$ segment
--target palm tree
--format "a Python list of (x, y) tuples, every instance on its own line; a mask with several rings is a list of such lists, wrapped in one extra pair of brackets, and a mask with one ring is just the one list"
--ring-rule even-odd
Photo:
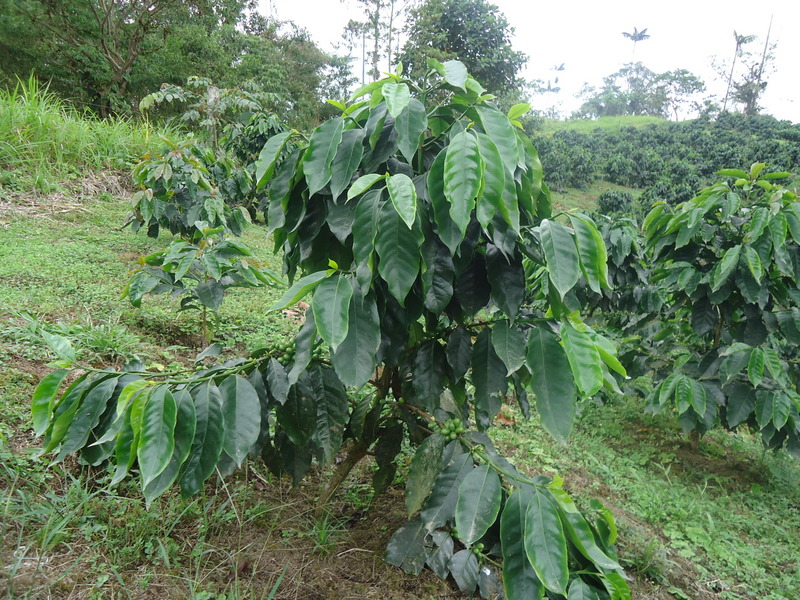
[(756, 36), (752, 35), (748, 36), (740, 35), (734, 30), (734, 36), (736, 45), (730, 73), (729, 75), (726, 93), (723, 104), (723, 113), (726, 109), (727, 103), (729, 96), (735, 67), (737, 59), (742, 54), (742, 47), (746, 44), (752, 42)]
[(634, 46), (633, 47), (631, 62), (633, 62), (633, 58), (635, 54), (636, 44), (640, 41), (650, 38), (650, 35), (646, 33), (647, 31), (647, 27), (641, 31), (634, 27), (633, 33), (625, 32), (621, 32), (624, 37), (633, 41)]

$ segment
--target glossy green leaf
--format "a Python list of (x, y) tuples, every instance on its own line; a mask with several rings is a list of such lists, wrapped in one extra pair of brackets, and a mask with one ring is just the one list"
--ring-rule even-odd
[(466, 91), (466, 84), (468, 76), (467, 70), (464, 64), (456, 60), (449, 60), (443, 63), (444, 71), (444, 78), (447, 83), (464, 91)]
[(269, 138), (260, 152), (255, 164), (255, 179), (258, 190), (263, 189), (272, 176), (277, 162), (288, 140), (294, 133), (290, 131), (288, 132), (282, 132)]
[(424, 506), (420, 516), (427, 530), (431, 531), (444, 525), (455, 517), (455, 510), (458, 497), (458, 489), (463, 479), (475, 468), (471, 454), (465, 453), (456, 457), (451, 464), (439, 472), (430, 494)]
[(430, 168), (426, 179), (428, 195), (432, 206), (438, 235), (440, 239), (449, 249), (451, 256), (455, 255), (464, 237), (459, 228), (450, 215), (450, 204), (444, 192), (444, 168), (447, 150), (443, 149), (436, 157)]
[(511, 107), (509, 111), (507, 116), (509, 120), (516, 120), (528, 113), (531, 109), (531, 105), (528, 103), (518, 103)]
[(621, 569), (619, 563), (603, 552), (597, 544), (594, 532), (588, 522), (580, 513), (573, 503), (561, 504), (562, 524), (570, 540), (579, 552), (600, 568), (612, 570)]
[(491, 298), (498, 308), (512, 320), (516, 318), (522, 305), (526, 291), (526, 284), (524, 268), (521, 262), (512, 259), (510, 263), (494, 244), (486, 244), (486, 255), (487, 276), (491, 289)]
[(684, 375), (680, 375), (676, 382), (675, 389), (675, 399), (679, 415), (684, 413), (694, 404), (694, 388), (692, 384), (692, 380)]
[(349, 185), (353, 176), (360, 165), (364, 149), (363, 141), (365, 136), (364, 129), (343, 130), (342, 139), (332, 163), (330, 186), (332, 197), (336, 200)]
[(711, 287), (712, 291), (718, 290), (728, 279), (733, 272), (738, 262), (741, 249), (741, 245), (736, 245), (727, 250), (720, 261), (715, 265), (711, 272)]
[(372, 377), (377, 363), (377, 355), (381, 340), (380, 324), (377, 306), (372, 298), (363, 299), (359, 294), (354, 294), (349, 303), (348, 331), (347, 336), (332, 355), (332, 363), (337, 375), (344, 385), (360, 388)]
[(332, 164), (343, 135), (344, 121), (341, 117), (326, 121), (312, 132), (308, 147), (305, 153), (303, 161), (303, 169), (309, 190), (309, 195), (315, 194), (327, 185), (332, 175)]
[(716, 172), (717, 174), (729, 177), (734, 177), (738, 178), (749, 179), (749, 174), (743, 170), (737, 169), (727, 168), (729, 169), (722, 169)]
[(423, 268), (421, 277), (423, 288), (425, 307), (433, 313), (438, 314), (444, 312), (453, 297), (454, 264), (448, 248), (436, 240), (431, 240), (431, 242), (423, 244), (422, 251)]
[(356, 207), (352, 228), (353, 246), (353, 257), (356, 263), (356, 278), (361, 288), (365, 290), (371, 288), (374, 272), (374, 260), (375, 240), (379, 230), (379, 224), (382, 204), (381, 191), (373, 190), (360, 199)]
[(349, 309), (350, 301), (353, 295), (353, 284), (349, 277), (339, 274), (335, 274), (319, 283), (315, 290), (311, 306), (318, 332), (325, 342), (335, 351), (347, 336), (349, 324)]
[(267, 312), (272, 312), (285, 309), (294, 304), (314, 289), (329, 275), (327, 271), (319, 271), (305, 276), (294, 283), (282, 296), (278, 301), (269, 308)]
[(174, 393), (177, 409), (177, 415), (174, 433), (174, 450), (171, 458), (165, 469), (148, 484), (143, 490), (147, 506), (151, 504), (153, 500), (165, 492), (177, 479), (182, 465), (189, 455), (194, 439), (197, 421), (194, 402), (188, 392), (182, 390)]
[(571, 582), (568, 591), (567, 600), (602, 600), (602, 597), (597, 589), (591, 586), (578, 577)]
[(569, 364), (579, 392), (584, 397), (590, 397), (597, 393), (603, 386), (603, 374), (601, 357), (594, 342), (589, 334), (575, 329), (571, 324), (564, 322), (561, 326), (560, 331)]
[(450, 572), (449, 566), (454, 552), (454, 541), (452, 536), (447, 532), (439, 530), (432, 532), (431, 536), (435, 549), (428, 552), (426, 560), (426, 565), (438, 576), (444, 580), (449, 576)]
[(224, 288), (219, 282), (212, 280), (200, 284), (194, 288), (194, 292), (201, 304), (206, 307), (215, 311), (220, 307), (224, 299)]
[[(138, 435), (134, 433), (131, 423), (131, 411), (129, 407), (122, 417), (120, 429), (116, 437), (114, 455), (114, 459), (116, 464), (114, 474), (109, 483), (110, 486), (115, 486), (125, 478), (134, 462), (136, 457), (136, 447), (138, 443)], [(142, 397), (146, 396), (146, 391), (140, 396)]]
[(507, 385), (506, 366), (494, 349), (491, 342), (491, 333), (489, 329), (483, 329), (477, 337), (473, 348), (471, 365), (472, 369), (472, 382), (475, 389), (474, 395), (476, 407), (487, 413), (489, 419), (493, 418), (499, 408), (499, 403), (494, 410), (489, 410), (490, 402), (490, 397), (495, 397), (506, 391)]
[(458, 499), (456, 504), (455, 519), (460, 538), (466, 546), (470, 546), (479, 540), (496, 520), (501, 506), (502, 494), (500, 478), (488, 465), (481, 465), (472, 470), (465, 476), (458, 489)]
[(217, 387), (211, 383), (206, 383), (192, 391), (196, 414), (196, 423), (194, 439), (180, 479), (181, 491), (184, 496), (190, 496), (200, 491), (203, 487), (203, 482), (210, 477), (217, 465), (222, 449), (224, 433), (224, 423), (222, 413), (222, 397)]
[(458, 327), (452, 331), (448, 337), (446, 351), (448, 363), (452, 369), (453, 377), (457, 380), (461, 379), (466, 373), (471, 363), (472, 351), (472, 339), (468, 331), (462, 327)]
[(137, 451), (137, 456), (144, 488), (165, 469), (171, 458), (174, 450), (174, 432), (177, 415), (177, 406), (171, 393), (166, 386), (156, 386), (151, 392), (144, 407), (141, 427), (140, 440)]
[(631, 600), (631, 593), (628, 585), (624, 578), (618, 573), (615, 572), (598, 575), (605, 588), (611, 600)]
[(592, 221), (583, 215), (577, 214), (571, 214), (570, 219), (574, 232), (580, 258), (582, 271), (591, 289), (598, 294), (602, 288), (609, 289), (607, 264), (608, 260), (606, 248), (601, 235)]
[(416, 218), (417, 204), (417, 195), (415, 187), (411, 179), (405, 174), (400, 173), (390, 176), (387, 180), (387, 186), (392, 204), (410, 230), (413, 226)]
[(367, 191), (377, 182), (386, 178), (387, 176), (373, 173), (369, 173), (358, 178), (350, 187), (348, 191), (347, 198), (348, 201)]
[(409, 164), (412, 164), (420, 144), (422, 136), (428, 128), (428, 120), (424, 105), (420, 101), (415, 98), (411, 98), (408, 105), (397, 117), (395, 123), (395, 128), (398, 132), (398, 136), (397, 140), (398, 148)]
[(435, 407), (446, 383), (446, 356), (444, 350), (437, 340), (429, 340), (421, 345), (417, 350), (414, 356), (412, 371), (412, 385), (419, 401), (431, 409)]
[(476, 200), (476, 216), (478, 221), (484, 228), (488, 227), (497, 213), (501, 213), (503, 208), (503, 198), (506, 182), (506, 170), (501, 156), (497, 147), (488, 135), (479, 132), (477, 135), (481, 157), (483, 164), (483, 184)]
[(553, 335), (541, 328), (535, 328), (531, 333), (528, 344), (527, 361), (532, 373), (532, 388), (536, 396), (536, 405), (544, 428), (556, 439), (564, 443), (569, 435), (575, 418), (577, 393), (569, 362), (564, 350)]
[(402, 568), (405, 572), (417, 575), (421, 572), (424, 566), (426, 555), (425, 539), (427, 532), (421, 519), (417, 517), (402, 526), (390, 539), (384, 558), (388, 563)]
[(441, 470), (442, 454), (445, 441), (443, 435), (435, 434), (426, 438), (418, 447), (412, 459), (406, 484), (406, 496), (405, 501), (407, 514), (410, 519), (422, 507), (436, 480)]
[(388, 286), (390, 292), (401, 305), (405, 306), (405, 300), (419, 273), (420, 259), (419, 247), (422, 241), (421, 236), (416, 229), (410, 230), (399, 216), (391, 203), (385, 203), (381, 208), (379, 234), (376, 239), (376, 248), (379, 258), (378, 271)]
[(492, 329), (491, 336), (491, 343), (498, 357), (501, 359), (507, 370), (506, 376), (509, 376), (516, 371), (525, 363), (526, 353), (526, 342), (524, 334), (521, 330), (511, 326), (506, 319), (497, 322)]
[(777, 430), (781, 429), (786, 423), (790, 414), (792, 406), (792, 401), (786, 394), (779, 390), (764, 390), (756, 392), (755, 404), (754, 408), (757, 422), (760, 428), (764, 429), (771, 423), (773, 427)]
[(526, 554), (538, 577), (548, 590), (565, 595), (569, 577), (567, 546), (567, 541), (557, 506), (545, 491), (535, 489), (528, 504), (526, 513), (524, 543)]
[(228, 456), (235, 462), (237, 466), (241, 466), (248, 452), (258, 439), (260, 430), (260, 415), (261, 407), (257, 392), (249, 381), (242, 377), (231, 375), (224, 380), (219, 387), (219, 391), (222, 398), (222, 410), (224, 422), (223, 449)]
[(723, 385), (729, 383), (734, 380), (736, 376), (740, 373), (748, 363), (750, 358), (751, 349), (748, 346), (747, 350), (742, 350), (732, 353), (724, 358), (720, 366), (719, 372), (720, 380)]
[(37, 436), (44, 434), (49, 424), (50, 415), (52, 411), (52, 407), (61, 384), (70, 371), (67, 369), (58, 369), (48, 374), (40, 381), (35, 390), (31, 401), (32, 407), (32, 417), (34, 430)]
[(102, 415), (105, 411), (120, 379), (116, 376), (110, 376), (89, 387), (86, 394), (76, 412), (61, 445), (60, 451), (56, 461), (62, 460), (68, 454), (76, 452), (85, 446), (91, 432), (98, 424)]
[(577, 247), (572, 232), (566, 227), (557, 222), (546, 219), (540, 225), (541, 244), (545, 259), (545, 265), (551, 281), (563, 299), (567, 292), (574, 287), (580, 276), (580, 265)]
[(526, 488), (521, 488), (511, 494), (506, 502), (500, 521), (500, 536), (503, 561), (503, 571), (502, 576), (507, 600), (541, 600), (544, 596), (545, 588), (528, 558), (525, 549), (525, 524), (527, 511), (532, 495)]
[(747, 370), (748, 377), (754, 387), (758, 387), (763, 379), (765, 366), (765, 358), (763, 350), (757, 347), (752, 350), (749, 358)]
[(316, 389), (316, 406), (317, 414), (316, 429), (312, 438), (320, 451), (319, 461), (324, 465), (332, 463), (342, 444), (345, 426), (347, 425), (349, 415), (348, 410), (349, 405), (346, 393), (342, 384), (328, 367), (316, 371), (312, 378)]
[(478, 583), (479, 573), (479, 566), (477, 556), (467, 549), (456, 552), (452, 557), (449, 565), (450, 573), (461, 591), (471, 595)]
[(407, 84), (391, 82), (385, 84), (381, 89), (385, 101), (390, 115), (396, 119), (409, 104), (410, 100), (410, 91)]
[(743, 259), (746, 265), (756, 282), (760, 283), (763, 276), (763, 267), (761, 259), (755, 249), (751, 246), (745, 246), (744, 251)]
[(475, 200), (481, 188), (483, 176), (483, 166), (478, 142), (475, 134), (470, 131), (464, 131), (455, 135), (447, 147), (444, 165), (444, 194), (449, 204), (449, 215), (463, 236), (469, 223), (472, 211), (475, 206)]
[(43, 330), (42, 329), (41, 334), (48, 346), (52, 349), (59, 359), (67, 362), (72, 363), (76, 360), (76, 354), (69, 340), (62, 336)]
[(478, 112), (483, 130), (489, 136), (496, 146), (499, 151), (507, 171), (508, 177), (513, 177), (517, 167), (518, 155), (518, 146), (516, 133), (507, 116), (498, 110), (490, 107), (483, 106), (478, 108)]

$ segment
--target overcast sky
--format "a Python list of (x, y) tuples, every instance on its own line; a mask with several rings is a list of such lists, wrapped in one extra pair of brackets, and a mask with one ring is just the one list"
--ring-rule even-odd
[[(721, 99), (725, 91), (725, 82), (720, 80), (712, 67), (713, 56), (729, 61), (734, 51), (734, 30), (743, 35), (758, 35), (758, 40), (745, 48), (760, 55), (772, 15), (771, 41), (776, 43), (774, 69), (762, 101), (766, 113), (800, 124), (800, 43), (796, 34), (800, 19), (800, 3), (795, 0), (674, 0), (670, 2), (655, 2), (651, 0), (611, 0), (606, 2), (566, 0), (545, 2), (513, 0), (494, 0), (514, 28), (513, 47), (530, 56), (524, 77), (547, 81), (559, 77), (560, 93), (534, 97), (534, 107), (543, 110), (556, 104), (568, 114), (581, 103), (573, 97), (584, 84), (601, 85), (603, 77), (616, 71), (632, 58), (633, 44), (621, 34), (646, 28), (651, 37), (637, 44), (634, 59), (657, 73), (684, 67), (705, 81), (709, 91)], [(286, 20), (290, 20), (307, 29), (322, 49), (329, 51), (342, 39), (342, 31), (350, 18), (362, 18), (356, 0), (260, 0), (262, 12)], [(556, 73), (553, 68), (564, 63), (564, 70)]]

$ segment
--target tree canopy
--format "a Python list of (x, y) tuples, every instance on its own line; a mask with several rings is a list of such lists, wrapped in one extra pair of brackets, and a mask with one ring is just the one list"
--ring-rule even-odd
[(511, 45), (512, 27), (497, 6), (485, 0), (421, 0), (410, 11), (406, 29), (407, 40), (398, 58), (413, 79), (421, 79), (428, 70), (426, 58), (434, 58), (440, 60), (457, 59), (462, 62), (473, 76), (485, 86), (488, 91), (501, 97), (510, 95), (521, 87), (520, 71), (528, 60), (526, 55), (513, 49)]
[(51, 90), (104, 116), (134, 111), (139, 99), (164, 84), (183, 84), (189, 76), (206, 77), (225, 87), (235, 87), (250, 79), (268, 91), (284, 96), (282, 115), (293, 123), (320, 120), (325, 113), (322, 95), (330, 93), (340, 97), (349, 83), (347, 70), (342, 68), (341, 58), (325, 54), (311, 39), (307, 32), (291, 24), (268, 19), (253, 12), (255, 4), (252, 0), (226, 0), (222, 2), (203, 0), (131, 0), (110, 2), (101, 0), (27, 0), (23, 2), (0, 1), (0, 17), (4, 24), (0, 37), (0, 63), (0, 84), (13, 84), (17, 77), (27, 78), (33, 70), (39, 79), (49, 82)]

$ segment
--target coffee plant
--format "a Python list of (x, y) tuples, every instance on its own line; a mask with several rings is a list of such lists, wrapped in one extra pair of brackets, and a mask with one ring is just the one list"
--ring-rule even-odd
[(424, 89), (396, 74), (361, 88), (340, 113), (305, 136), (288, 130), (269, 138), (258, 158), (258, 183), (268, 194), (267, 223), (292, 285), (271, 310), (283, 309), (310, 295), (310, 304), (292, 345), (263, 349), (247, 357), (183, 375), (89, 369), (77, 363), (68, 343), (56, 344), (60, 357), (33, 397), (34, 430), (44, 436), (44, 451), (59, 460), (76, 451), (85, 464), (110, 466), (115, 484), (136, 470), (148, 505), (175, 483), (185, 496), (199, 492), (212, 473), (228, 474), (250, 457), (260, 457), (273, 472), (301, 480), (314, 462), (329, 466), (339, 457), (319, 503), (322, 508), (353, 467), (368, 454), (375, 458), (374, 487), (380, 492), (392, 483), (403, 447), (414, 450), (406, 480), (406, 523), (390, 539), (385, 560), (415, 574), (427, 567), (471, 595), (477, 590), (485, 598), (631, 598), (614, 547), (617, 532), (610, 512), (595, 500), (582, 512), (556, 479), (524, 474), (498, 453), (486, 433), (504, 402), (516, 402), (526, 417), (534, 407), (545, 430), (565, 442), (575, 421), (578, 399), (618, 385), (614, 375), (625, 376), (613, 344), (580, 320), (575, 290), (581, 280), (597, 292), (607, 288), (606, 250), (594, 223), (580, 214), (554, 219), (537, 152), (514, 122), (528, 107), (518, 106), (503, 114), (460, 62), (431, 63)]
[(209, 229), (198, 223), (198, 231), (203, 237), (196, 245), (182, 240), (173, 242), (165, 249), (140, 258), (140, 266), (127, 285), (122, 296), (128, 298), (133, 306), (139, 307), (145, 295), (169, 294), (181, 298), (179, 312), (193, 310), (200, 311), (203, 339), (206, 345), (211, 342), (212, 332), (209, 328), (208, 310), (215, 314), (223, 302), (226, 290), (232, 287), (251, 288), (265, 286), (277, 286), (282, 281), (258, 262), (248, 247), (237, 241), (220, 237), (224, 228)]
[[(222, 229), (235, 235), (240, 235), (250, 220), (249, 213), (243, 207), (231, 205), (220, 190), (220, 182), (226, 182), (233, 172), (233, 165), (226, 159), (218, 159), (211, 148), (199, 145), (192, 138), (178, 143), (162, 138), (167, 147), (162, 155), (147, 155), (133, 170), (134, 185), (139, 189), (131, 199), (132, 208), (126, 223), (135, 231), (144, 228), (148, 236), (157, 237), (162, 228), (190, 242), (203, 240), (203, 228)], [(240, 190), (248, 190), (253, 184), (249, 174), (241, 169), (235, 174), (240, 180), (237, 185)], [(232, 186), (228, 185), (225, 189), (230, 194)]]
[(760, 432), (764, 444), (770, 448), (785, 447), (795, 455), (800, 455), (800, 396), (798, 392), (798, 343), (800, 339), (800, 205), (795, 194), (776, 183), (790, 176), (787, 172), (764, 173), (764, 163), (754, 163), (749, 171), (727, 169), (719, 172), (734, 181), (709, 186), (696, 197), (672, 211), (664, 204), (655, 206), (644, 221), (644, 235), (653, 266), (652, 281), (660, 287), (667, 310), (663, 325), (653, 340), (660, 345), (659, 356), (668, 360), (656, 365), (661, 373), (668, 373), (649, 399), (652, 411), (671, 405), (677, 409), (683, 427), (701, 434), (719, 424), (732, 429), (745, 424)]

